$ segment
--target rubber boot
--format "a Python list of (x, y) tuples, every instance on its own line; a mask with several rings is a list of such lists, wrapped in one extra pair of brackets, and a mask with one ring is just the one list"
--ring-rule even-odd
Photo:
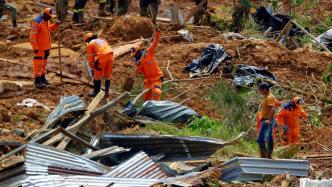
[(36, 88), (41, 89), (45, 88), (46, 85), (41, 81), (41, 77), (35, 77), (35, 86)]
[(105, 98), (108, 98), (109, 96), (110, 84), (110, 80), (105, 80)]
[(81, 11), (78, 15), (78, 22), (81, 23), (85, 23), (84, 17), (84, 13), (82, 12)]
[(46, 78), (45, 74), (41, 76), (41, 82), (45, 84), (46, 85), (50, 85), (50, 84), (46, 79)]
[(100, 92), (101, 88), (101, 80), (94, 80), (94, 88), (93, 92), (89, 94), (90, 97), (94, 97)]
[(98, 15), (99, 17), (103, 17), (107, 16), (106, 9), (106, 3), (100, 3), (99, 6), (99, 10)]
[(74, 12), (72, 20), (75, 24), (79, 23), (79, 14), (75, 12)]
[(261, 158), (267, 158), (267, 152), (265, 146), (266, 145), (259, 145), (260, 154)]
[(13, 26), (12, 24), (13, 28), (17, 28), (17, 21), (16, 20), (12, 20), (12, 21)]
[(272, 155), (273, 151), (273, 145), (269, 145), (272, 146), (272, 147), (270, 147), (268, 151), (267, 152), (267, 157), (266, 158), (272, 159)]

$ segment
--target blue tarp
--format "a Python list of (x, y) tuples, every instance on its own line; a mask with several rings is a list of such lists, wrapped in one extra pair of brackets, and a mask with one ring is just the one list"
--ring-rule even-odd
[(228, 59), (230, 58), (225, 51), (225, 50), (221, 45), (217, 44), (210, 44), (207, 48), (203, 49), (203, 51), (200, 58), (198, 59), (194, 59), (190, 65), (185, 68), (185, 70), (190, 71), (190, 72), (199, 74), (204, 73), (209, 73), (207, 74), (213, 73), (216, 69), (223, 61)]
[(167, 101), (146, 101), (142, 106), (138, 114), (141, 115), (146, 116), (153, 119), (166, 122), (180, 123), (184, 123), (195, 116), (199, 115), (193, 110), (192, 109), (182, 105), (178, 103)]

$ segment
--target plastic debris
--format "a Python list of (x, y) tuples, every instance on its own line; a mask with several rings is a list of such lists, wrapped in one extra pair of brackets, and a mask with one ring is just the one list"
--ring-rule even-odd
[(40, 106), (44, 108), (48, 111), (51, 112), (51, 109), (45, 105), (39, 102), (35, 99), (29, 98), (25, 99), (20, 103), (17, 103), (17, 106), (22, 106), (32, 108), (30, 107), (36, 106)]

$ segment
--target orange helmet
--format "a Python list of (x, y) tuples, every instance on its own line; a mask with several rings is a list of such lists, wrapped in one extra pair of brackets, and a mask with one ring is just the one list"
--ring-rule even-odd
[(91, 32), (89, 32), (85, 34), (84, 37), (84, 42), (87, 42), (88, 39), (94, 36), (95, 35)]
[(296, 106), (301, 105), (303, 104), (303, 100), (299, 97), (297, 96), (293, 98), (293, 102)]
[(45, 8), (43, 13), (53, 18), (57, 17), (55, 12), (53, 8)]

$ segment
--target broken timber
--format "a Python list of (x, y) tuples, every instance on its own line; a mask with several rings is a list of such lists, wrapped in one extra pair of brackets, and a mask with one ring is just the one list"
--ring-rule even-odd
[[(87, 123), (92, 119), (98, 115), (101, 114), (106, 111), (110, 108), (114, 106), (116, 104), (122, 99), (128, 96), (129, 94), (129, 92), (125, 92), (112, 101), (97, 109), (92, 112), (85, 115), (76, 123), (73, 125), (66, 128), (66, 130), (70, 131), (71, 132), (76, 133), (79, 129), (83, 125)], [(42, 144), (46, 145), (49, 145), (62, 140), (64, 136), (60, 134), (56, 136), (55, 136)], [(64, 144), (60, 147), (57, 148), (62, 148), (65, 143), (62, 143)]]

